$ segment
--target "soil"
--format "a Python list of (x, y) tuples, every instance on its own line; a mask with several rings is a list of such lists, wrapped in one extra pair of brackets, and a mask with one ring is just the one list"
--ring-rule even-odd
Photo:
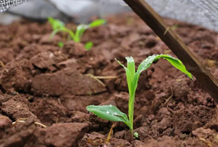
[[(124, 69), (114, 60), (116, 58), (126, 64), (125, 56), (133, 56), (137, 65), (149, 55), (166, 53), (173, 55), (167, 47), (153, 32), (148, 26), (133, 13), (119, 15), (107, 17), (107, 25), (87, 30), (82, 39), (82, 43), (93, 41), (94, 47), (89, 51), (85, 50), (83, 44), (67, 41), (65, 34), (58, 34), (50, 41), (51, 28), (49, 24), (41, 24), (25, 20), (6, 26), (0, 26), (0, 58), (1, 62), (0, 73), (0, 147), (116, 147), (214, 147), (218, 146), (218, 109), (209, 94), (201, 89), (201, 85), (196, 80), (192, 80), (173, 67), (166, 60), (161, 60), (152, 65), (149, 69), (141, 74), (136, 95), (134, 127), (140, 136), (131, 142), (128, 128), (122, 123), (117, 123), (109, 140), (107, 140), (108, 134), (113, 123), (109, 121), (105, 121), (86, 111), (86, 106), (90, 105), (111, 104), (116, 106), (123, 112), (128, 113), (128, 91)], [(199, 59), (210, 69), (214, 76), (218, 79), (218, 33), (200, 27), (168, 19), (164, 19), (169, 26), (178, 25), (175, 30), (179, 36), (190, 48)], [(57, 44), (60, 40), (65, 44), (61, 49)], [(75, 24), (66, 24), (70, 28), (75, 28)]]

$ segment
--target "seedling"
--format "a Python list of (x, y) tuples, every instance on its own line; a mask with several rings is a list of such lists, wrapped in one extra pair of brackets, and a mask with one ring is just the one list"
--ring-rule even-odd
[(90, 50), (92, 48), (93, 44), (93, 42), (87, 42), (84, 47), (87, 49), (85, 50)]
[(62, 42), (58, 42), (58, 45), (61, 49), (64, 45), (64, 43)]
[(185, 67), (181, 61), (169, 55), (166, 55), (162, 54), (160, 55), (154, 55), (150, 56), (140, 63), (136, 72), (135, 71), (135, 63), (133, 57), (126, 57), (127, 63), (127, 67), (124, 66), (120, 61), (116, 60), (120, 65), (124, 67), (126, 74), (128, 87), (129, 95), (128, 114), (128, 116), (124, 113), (119, 110), (119, 109), (112, 105), (99, 105), (101, 106), (91, 105), (87, 106), (87, 110), (93, 113), (99, 117), (106, 120), (125, 123), (130, 129), (130, 131), (133, 138), (133, 124), (134, 108), (135, 94), (137, 87), (140, 74), (145, 70), (154, 62), (160, 59), (161, 58), (165, 59), (175, 67), (192, 79), (193, 78), (191, 74), (187, 71)]
[(137, 140), (139, 138), (139, 134), (136, 132), (134, 132), (134, 136)]
[[(69, 34), (70, 38), (71, 39), (75, 42), (80, 42), (82, 37), (84, 33), (87, 29), (92, 28), (105, 24), (107, 22), (103, 19), (99, 19), (94, 21), (87, 25), (86, 24), (82, 24), (78, 25), (75, 32), (74, 32), (71, 30), (65, 27), (65, 26), (61, 21), (51, 18), (48, 19), (52, 26), (53, 30), (52, 35), (51, 33), (51, 38), (53, 38), (55, 34), (57, 34), (59, 32), (65, 32)], [(88, 50), (90, 50), (93, 45), (93, 43), (92, 42), (88, 42), (85, 44), (85, 48)]]
[(65, 25), (62, 21), (55, 19), (51, 17), (48, 17), (48, 20), (51, 25), (53, 30), (56, 30), (60, 28), (63, 28)]

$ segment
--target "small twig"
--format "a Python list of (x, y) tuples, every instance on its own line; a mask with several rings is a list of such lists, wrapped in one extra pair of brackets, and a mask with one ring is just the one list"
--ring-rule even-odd
[(100, 79), (115, 79), (119, 77), (117, 76), (94, 76), (95, 78)]
[(34, 122), (35, 124), (40, 126), (44, 128), (48, 127), (47, 126), (39, 122)]
[(3, 62), (1, 61), (0, 60), (0, 64), (4, 69), (5, 67), (5, 66)]
[(170, 88), (171, 92), (171, 96), (170, 94), (169, 98), (166, 99), (164, 105), (166, 105), (173, 96), (173, 91), (171, 86)]
[[(20, 118), (18, 119), (14, 122), (12, 123), (12, 127), (16, 125), (18, 123), (25, 123), (27, 119), (28, 121), (28, 118), (27, 118)], [(39, 122), (34, 122), (35, 125), (38, 125), (44, 128), (48, 127), (47, 126)]]
[(209, 141), (208, 141), (205, 139), (201, 137), (199, 137), (199, 141), (200, 140), (208, 145), (208, 147), (212, 147), (212, 143)]
[(3, 67), (4, 71), (8, 72), (7, 68), (6, 70), (5, 64), (1, 61), (0, 62), (0, 66)]
[(118, 123), (113, 123), (111, 127), (108, 135), (106, 141), (105, 139), (105, 143), (109, 143), (112, 135), (113, 133), (113, 129), (116, 125)]
[(24, 122), (28, 119), (26, 118), (21, 118), (17, 119), (14, 123), (13, 121), (12, 126), (14, 126), (18, 123), (26, 123)]
[(170, 29), (174, 30), (175, 29), (179, 26), (175, 25), (172, 25), (172, 26), (167, 27), (163, 35), (167, 35), (166, 34), (169, 30)]
[(164, 33), (165, 36), (166, 34), (171, 27), (167, 27), (167, 28)]
[(94, 79), (95, 80), (104, 87), (106, 87), (104, 83), (102, 82), (97, 78), (93, 75), (92, 74), (88, 74), (86, 75)]

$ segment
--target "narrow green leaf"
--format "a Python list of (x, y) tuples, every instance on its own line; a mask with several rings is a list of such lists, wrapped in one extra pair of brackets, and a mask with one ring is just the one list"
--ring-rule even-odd
[(61, 49), (64, 45), (64, 43), (62, 42), (58, 42), (58, 45)]
[(54, 22), (54, 18), (50, 17), (48, 17), (48, 22), (52, 25)]
[(74, 39), (75, 37), (74, 33), (68, 29), (64, 27), (62, 28), (60, 28), (55, 30), (51, 33), (50, 38), (51, 39), (59, 32), (66, 32), (70, 35), (71, 39)]
[(131, 88), (133, 76), (131, 74), (130, 70), (123, 65), (119, 60), (115, 59), (125, 70), (126, 75), (127, 79), (128, 88), (129, 92), (129, 95), (132, 95), (133, 94), (132, 87)]
[(129, 125), (129, 121), (127, 115), (119, 110), (119, 109), (112, 105), (101, 105), (97, 106), (93, 105), (90, 105), (86, 107), (87, 110), (93, 113), (99, 117), (106, 120), (118, 122), (124, 122), (128, 127)]
[(93, 42), (87, 42), (85, 45), (86, 50), (90, 50), (92, 48), (93, 44)]
[(53, 30), (54, 30), (64, 27), (65, 25), (63, 22), (57, 19), (51, 18), (53, 17), (48, 17), (48, 21), (51, 25)]
[(169, 55), (166, 55), (163, 54), (159, 55), (153, 55), (148, 57), (143, 61), (141, 63), (138, 68), (137, 72), (141, 73), (141, 72), (145, 70), (155, 61), (156, 61), (161, 58), (165, 59), (169, 62), (176, 68), (180, 70), (180, 71), (184, 73), (189, 77), (192, 79), (193, 79), (193, 78), (190, 72), (187, 71), (186, 68), (180, 60), (173, 57)]
[(132, 88), (132, 90), (134, 94), (136, 90), (138, 85), (138, 81), (139, 79), (140, 73), (136, 72), (134, 76), (133, 77), (131, 85), (133, 86), (131, 86)]
[(185, 74), (190, 78), (193, 79), (193, 77), (191, 73), (187, 71), (186, 67), (184, 65), (180, 60), (173, 57), (169, 55), (159, 55), (159, 59), (160, 58), (166, 59), (168, 62), (172, 63), (170, 64), (172, 65), (179, 70)]
[(133, 57), (126, 57), (127, 63), (127, 68), (128, 68), (130, 72), (132, 77), (135, 75), (135, 63)]
[(80, 42), (81, 39), (85, 31), (89, 28), (96, 27), (101, 25), (105, 23), (106, 21), (102, 19), (97, 19), (99, 20), (96, 20), (92, 22), (88, 25), (84, 24), (78, 25), (76, 30), (75, 37), (74, 41), (76, 42)]
[(80, 24), (82, 25), (78, 25), (76, 31), (75, 36), (75, 40), (73, 41), (78, 42), (80, 42), (81, 38), (83, 35), (85, 31), (85, 30), (89, 28), (89, 26), (84, 24)]
[(159, 56), (157, 55), (153, 55), (146, 58), (146, 59), (142, 61), (138, 67), (137, 72), (140, 73), (145, 70), (149, 67), (150, 67), (151, 64), (155, 61), (156, 61), (156, 56)]
[(89, 26), (90, 28), (95, 27), (102, 25), (106, 23), (106, 20), (102, 19), (97, 19), (99, 20), (96, 20), (90, 23)]
[(52, 39), (57, 33), (61, 31), (60, 29), (57, 29), (53, 31), (52, 32), (50, 36), (50, 39)]

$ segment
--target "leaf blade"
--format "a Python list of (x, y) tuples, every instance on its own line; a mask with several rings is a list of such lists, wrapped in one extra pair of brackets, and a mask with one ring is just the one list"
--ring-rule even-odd
[(150, 67), (150, 66), (155, 60), (155, 58), (159, 55), (153, 55), (146, 58), (146, 59), (142, 61), (138, 67), (137, 72), (140, 73), (145, 70), (149, 67)]
[(94, 105), (90, 105), (85, 108), (88, 110), (88, 111), (93, 113), (99, 117), (106, 120), (111, 121), (119, 122), (123, 122), (129, 126), (129, 121), (127, 115), (119, 110), (118, 108), (112, 105), (100, 105), (98, 106)]
[(128, 68), (130, 72), (132, 77), (135, 75), (135, 63), (133, 57), (126, 57), (127, 63), (127, 68)]
[(106, 23), (106, 20), (102, 19), (98, 19), (94, 21), (89, 24), (90, 29), (91, 28), (96, 27), (102, 25)]
[(161, 55), (161, 58), (163, 58), (167, 60), (167, 61), (171, 63), (171, 65), (172, 65), (179, 70), (185, 74), (190, 78), (193, 79), (193, 77), (191, 73), (187, 71), (186, 67), (184, 65), (180, 60), (173, 57), (169, 55)]
[(81, 39), (84, 33), (89, 27), (90, 26), (83, 24), (81, 24), (77, 26), (76, 30), (75, 37), (74, 41), (76, 42), (80, 42)]
[[(132, 78), (133, 78), (129, 69), (122, 64), (119, 60), (115, 59), (125, 70), (126, 75), (127, 79), (127, 83), (129, 92), (129, 95), (132, 95), (133, 93), (132, 88), (131, 84), (132, 86), (131, 82), (132, 84)], [(133, 74), (133, 76), (134, 76), (134, 75)]]
[(91, 50), (91, 49), (93, 46), (93, 42), (90, 41), (86, 43), (85, 46), (86, 51), (87, 50)]
[(137, 72), (141, 73), (141, 72), (145, 70), (155, 61), (159, 60), (161, 58), (165, 59), (172, 65), (179, 70), (185, 74), (190, 78), (193, 79), (193, 78), (192, 74), (188, 71), (187, 70), (183, 63), (180, 60), (173, 57), (169, 55), (163, 54), (159, 54), (161, 55), (153, 55), (148, 57), (143, 61), (141, 63), (138, 68)]
[(51, 25), (53, 30), (60, 29), (58, 28), (63, 28), (65, 25), (63, 22), (57, 19), (51, 18), (53, 17), (48, 17), (48, 21)]

